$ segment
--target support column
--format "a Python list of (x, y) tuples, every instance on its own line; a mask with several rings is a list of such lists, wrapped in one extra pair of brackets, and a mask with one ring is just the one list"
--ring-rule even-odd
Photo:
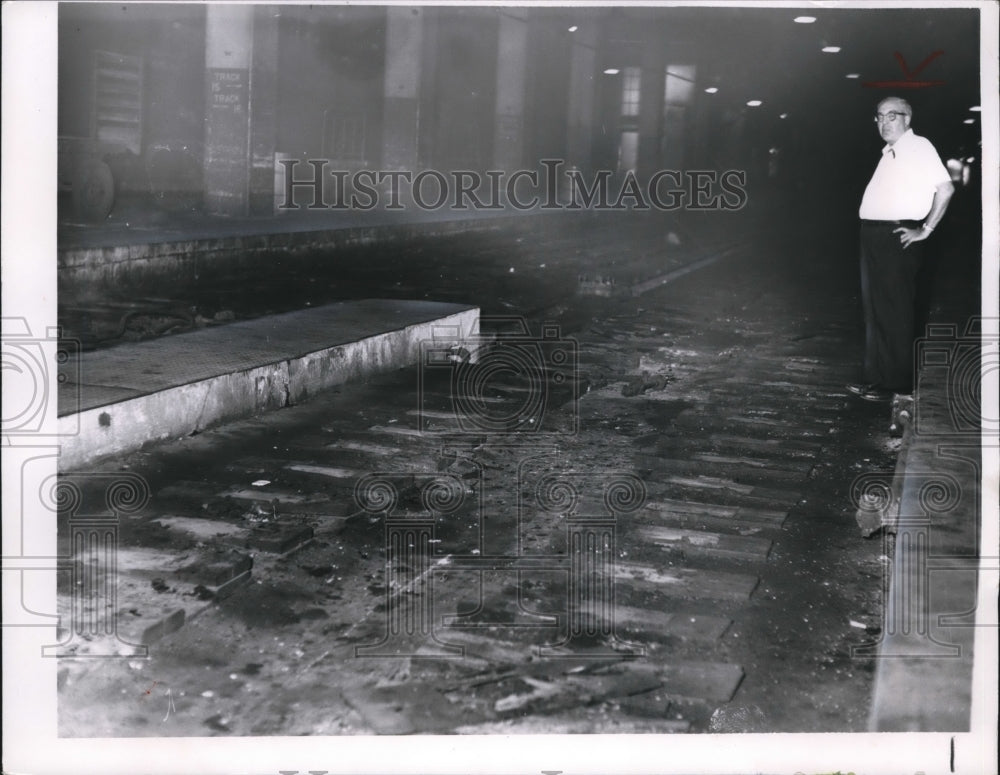
[[(389, 6), (386, 10), (386, 44), (384, 94), (382, 169), (390, 171), (409, 171), (415, 175), (419, 162), (421, 80), (424, 63), (424, 8)], [(397, 201), (404, 206), (411, 204), (409, 186), (399, 184), (398, 180), (389, 179), (386, 184), (389, 188), (387, 201), (393, 206)]]
[(278, 7), (271, 5), (254, 6), (252, 38), (252, 60), (250, 70), (249, 121), (250, 137), (249, 210), (252, 215), (271, 215), (274, 211), (275, 156), (277, 137), (278, 43), (279, 38)]
[(250, 157), (250, 123), (249, 99), (250, 91), (250, 65), (252, 60), (254, 6), (226, 4), (209, 4), (206, 10), (206, 86), (204, 176), (205, 210), (213, 215), (246, 216), (249, 208)]
[[(696, 86), (701, 75), (703, 59), (698, 48), (685, 40), (671, 39), (661, 51), (667, 53), (655, 65), (660, 76), (658, 93), (659, 101), (655, 111), (661, 122), (659, 126), (659, 144), (649, 162), (659, 164), (660, 168), (678, 170), (699, 168), (697, 160), (701, 158), (706, 136), (712, 131), (706, 124), (704, 93)], [(708, 103), (717, 102), (714, 97), (709, 97)], [(709, 70), (712, 63), (708, 61)]]
[(386, 9), (386, 51), (384, 93), (383, 168), (387, 170), (414, 170), (417, 165), (418, 153), (420, 84), (422, 68), (423, 31), (424, 8), (391, 6)]
[(509, 171), (520, 168), (524, 159), (524, 133), (525, 87), (528, 35), (526, 9), (506, 8), (500, 13), (496, 74), (497, 82), (496, 95), (494, 161), (496, 168)]
[[(641, 175), (648, 176), (654, 173), (659, 165), (661, 124), (664, 113), (665, 63), (661, 47), (651, 40), (646, 39), (642, 59), (642, 72), (640, 102), (639, 131), (640, 142), (637, 163), (637, 169)], [(675, 139), (681, 149), (684, 141), (682, 136)]]
[(586, 169), (591, 168), (593, 122), (594, 118), (595, 92), (598, 86), (595, 80), (596, 60), (596, 28), (586, 27), (576, 31), (572, 40), (569, 85), (567, 155), (568, 165)]

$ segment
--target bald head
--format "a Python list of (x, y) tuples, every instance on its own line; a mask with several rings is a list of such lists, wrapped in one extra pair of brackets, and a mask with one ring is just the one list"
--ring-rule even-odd
[(898, 112), (902, 112), (912, 116), (912, 107), (908, 101), (899, 97), (891, 96), (884, 99), (879, 103), (877, 108), (878, 112), (885, 112), (891, 110)]
[(909, 129), (912, 116), (912, 109), (908, 101), (902, 98), (893, 96), (886, 98), (879, 102), (876, 111), (877, 128), (882, 139), (890, 145), (894, 144)]

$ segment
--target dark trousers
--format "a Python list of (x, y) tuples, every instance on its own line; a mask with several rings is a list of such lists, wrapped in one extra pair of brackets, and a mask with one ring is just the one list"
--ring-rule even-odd
[(866, 332), (864, 366), (864, 381), (898, 393), (911, 393), (913, 388), (913, 346), (915, 337), (917, 276), (923, 260), (923, 243), (917, 242), (904, 249), (894, 228), (919, 228), (919, 222), (862, 221), (860, 239), (861, 285)]

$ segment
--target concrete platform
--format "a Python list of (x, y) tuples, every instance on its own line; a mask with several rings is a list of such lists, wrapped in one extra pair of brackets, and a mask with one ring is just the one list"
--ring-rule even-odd
[(424, 341), (455, 342), (478, 333), (479, 307), (449, 303), (373, 299), (338, 303), (84, 353), (70, 358), (59, 367), (59, 432), (64, 438), (60, 461), (61, 470), (74, 470), (102, 457), (133, 450), (151, 441), (180, 437), (226, 421), (297, 403), (337, 384), (416, 364)]
[(230, 273), (238, 273), (319, 250), (329, 252), (361, 245), (403, 244), (416, 239), (494, 230), (529, 217), (541, 223), (572, 222), (582, 216), (579, 210), (539, 210), (528, 211), (495, 211), (394, 213), (390, 212), (297, 211), (283, 216), (248, 218), (231, 218), (150, 212), (146, 210), (121, 212), (98, 226), (59, 224), (57, 260), (60, 292), (91, 296), (141, 287), (174, 287), (224, 278)]
[(896, 488), (899, 493), (897, 533), (885, 598), (885, 621), (879, 642), (857, 656), (873, 653), (878, 659), (869, 730), (877, 732), (960, 732), (971, 730), (974, 648), (977, 630), (996, 626), (996, 610), (977, 604), (980, 557), (985, 554), (988, 562), (995, 549), (983, 544), (983, 523), (993, 518), (995, 505), (982, 500), (983, 457), (990, 445), (980, 441), (978, 387), (971, 384), (977, 374), (971, 369), (964, 374), (943, 366), (951, 361), (932, 358), (935, 352), (951, 352), (967, 358), (972, 352), (958, 349), (979, 337), (978, 332), (963, 333), (947, 325), (939, 341), (929, 335), (921, 344), (930, 365), (920, 369), (914, 399), (914, 418), (906, 429), (896, 472)]

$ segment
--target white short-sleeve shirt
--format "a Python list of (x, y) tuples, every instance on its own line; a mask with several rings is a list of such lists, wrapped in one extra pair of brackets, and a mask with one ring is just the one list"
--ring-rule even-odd
[(911, 129), (907, 130), (893, 145), (886, 145), (882, 151), (882, 157), (864, 193), (859, 212), (859, 218), (867, 220), (922, 220), (930, 211), (937, 186), (952, 179), (930, 141), (923, 137), (915, 135)]

